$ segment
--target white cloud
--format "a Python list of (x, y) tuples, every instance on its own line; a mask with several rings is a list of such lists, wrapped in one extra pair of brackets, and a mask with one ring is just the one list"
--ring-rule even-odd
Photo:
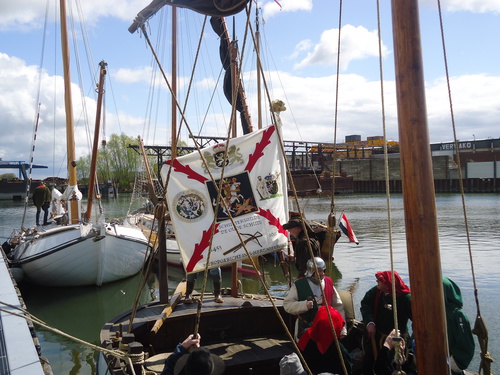
[[(351, 25), (342, 26), (341, 39), (341, 47), (340, 64), (343, 71), (347, 69), (350, 63), (355, 60), (361, 60), (370, 57), (376, 57), (379, 55), (378, 46), (378, 31), (368, 31), (365, 27), (361, 26), (355, 27)], [(330, 66), (335, 66), (337, 61), (338, 33), (338, 29), (330, 29), (324, 31), (321, 35), (320, 40), (307, 55), (307, 56), (294, 66), (296, 70), (304, 67), (313, 65)], [(303, 41), (296, 46), (295, 55), (300, 51), (305, 51), (305, 47), (311, 46), (310, 41)], [(382, 55), (385, 57), (388, 53), (388, 48), (382, 43)]]
[[(449, 11), (466, 11), (474, 13), (484, 13), (489, 12), (496, 13), (500, 13), (500, 2), (497, 0), (442, 0), (442, 9)], [(435, 6), (436, 2), (433, 0), (424, 0), (423, 3), (427, 5)]]
[[(272, 1), (267, 1), (261, 6), (263, 11), (263, 18), (268, 19), (272, 17), (281, 12), (285, 13), (289, 12), (304, 11), (311, 11), (313, 6), (313, 0), (274, 0)], [(280, 5), (276, 4), (279, 3)]]
[(124, 68), (119, 69), (113, 74), (115, 79), (119, 82), (127, 83), (131, 83), (144, 82), (149, 84), (151, 80), (152, 69), (149, 65), (149, 67), (139, 67), (134, 69)]
[[(68, 2), (67, 9), (68, 14), (72, 11), (75, 14), (82, 14), (87, 23), (92, 24), (102, 17), (113, 17), (124, 20), (129, 21), (133, 20), (139, 11), (148, 5), (152, 1), (148, 0), (108, 0), (104, 1), (98, 0), (87, 0), (80, 1), (78, 7), (70, 4), (73, 2)], [(36, 29), (42, 27), (46, 11), (46, 6), (44, 1), (36, 0), (24, 0), (8, 1), (0, 1), (0, 30), (8, 30), (13, 28), (30, 29)], [(49, 9), (48, 14), (49, 19), (52, 21), (55, 13), (53, 9)]]

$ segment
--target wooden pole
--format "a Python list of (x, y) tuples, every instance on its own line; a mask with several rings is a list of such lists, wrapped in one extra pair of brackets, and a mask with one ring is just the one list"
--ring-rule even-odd
[(417, 0), (392, 0), (392, 12), (395, 58), (398, 119), (404, 206), (409, 270), (412, 301), (413, 329), (416, 340), (416, 356), (418, 372), (422, 375), (449, 375), (447, 337), (439, 246), (432, 165), (428, 132), (420, 32)]
[(100, 69), (100, 76), (98, 86), (97, 85), (98, 95), (94, 132), (94, 136), (91, 160), (91, 165), (89, 179), (87, 198), (88, 199), (86, 217), (88, 222), (91, 220), (92, 211), (95, 189), (95, 185), (97, 170), (97, 161), (99, 142), (100, 125), (101, 119), (102, 107), (104, 91), (104, 84), (106, 73), (106, 69), (107, 63), (103, 60), (99, 63)]
[[(65, 96), (66, 128), (67, 158), (68, 180), (69, 186), (77, 186), (76, 160), (75, 149), (74, 126), (74, 122), (72, 102), (71, 77), (70, 72), (70, 58), (68, 36), (67, 30), (68, 31), (66, 15), (66, 0), (60, 0), (61, 42), (64, 80)], [(73, 207), (69, 210), (71, 217), (69, 218), (70, 224), (74, 224), (78, 223), (80, 219), (79, 217), (78, 200), (70, 200), (69, 204)]]
[(171, 107), (172, 105), (171, 140), (171, 158), (173, 159), (177, 157), (177, 50), (176, 46), (177, 40), (177, 7), (173, 6), (172, 9), (172, 70), (171, 85), (173, 94)]

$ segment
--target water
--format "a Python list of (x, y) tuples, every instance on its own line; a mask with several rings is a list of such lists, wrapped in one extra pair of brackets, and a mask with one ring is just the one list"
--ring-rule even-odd
[[(335, 248), (335, 262), (331, 274), (340, 290), (354, 287), (355, 310), (360, 320), (359, 307), (360, 301), (366, 291), (375, 284), (374, 272), (390, 269), (389, 234), (386, 195), (349, 195), (334, 197), (338, 215), (344, 210), (359, 240), (359, 245), (348, 243), (346, 237), (342, 236)], [(21, 284), (21, 291), (30, 312), (48, 324), (84, 341), (98, 345), (100, 329), (106, 321), (130, 308), (135, 298), (140, 275), (101, 287), (57, 288), (45, 288)], [(500, 195), (467, 195), (466, 200), (473, 261), (481, 313), (489, 330), (489, 350), (495, 361), (492, 365), (493, 372), (500, 373), (500, 319), (497, 313), (500, 297), (500, 289), (497, 285), (500, 275), (497, 258), (500, 254)], [(477, 313), (474, 297), (474, 289), (460, 195), (437, 195), (437, 208), (442, 267), (443, 273), (451, 278), (461, 287), (464, 299), (464, 309), (473, 324)], [(72, 374), (90, 375), (95, 374), (96, 352), (82, 344), (43, 328), (36, 327), (44, 356), (48, 357), (55, 375)], [(403, 204), (401, 195), (392, 195), (390, 200), (393, 242), (393, 256), (395, 268), (409, 285), (405, 238), (404, 232)], [(0, 236), (2, 242), (8, 237), (12, 230), (20, 225), (23, 212), (23, 202), (0, 201)], [(281, 270), (271, 259), (263, 265), (271, 294), (286, 295), (287, 286)], [(330, 209), (330, 199), (306, 198), (300, 201), (307, 214), (308, 219), (320, 221), (325, 219)], [(123, 194), (118, 199), (102, 202), (107, 218), (123, 217), (128, 208), (130, 196)], [(141, 304), (154, 300), (158, 296), (156, 276), (152, 275), (141, 292)], [(244, 276), (242, 283), (244, 293), (262, 292), (262, 287), (253, 279)], [(179, 268), (169, 268), (169, 288), (174, 288), (183, 275)], [(476, 340), (476, 356), (468, 370), (477, 371), (479, 364), (479, 347)], [(33, 207), (29, 207), (27, 214), (27, 225), (34, 223), (35, 211)], [(229, 285), (229, 273), (223, 273), (223, 285)]]

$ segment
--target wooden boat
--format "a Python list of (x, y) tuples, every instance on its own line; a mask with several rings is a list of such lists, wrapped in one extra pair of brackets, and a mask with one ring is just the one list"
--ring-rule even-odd
[[(67, 206), (67, 212), (49, 225), (25, 229), (23, 223), (21, 231), (14, 231), (9, 241), (11, 249), (9, 256), (12, 267), (21, 268), (27, 281), (40, 285), (59, 286), (98, 285), (132, 276), (141, 270), (149, 251), (149, 242), (138, 228), (129, 228), (114, 222), (105, 223), (101, 214), (98, 220), (92, 220), (92, 204), (94, 197), (94, 189), (89, 189), (87, 210), (84, 214), (81, 202), (82, 194), (78, 189), (77, 182), (73, 115), (72, 104), (65, 0), (61, 0), (61, 34), (63, 54), (65, 93), (67, 150), (67, 161), (69, 180), (69, 185), (62, 196)], [(99, 92), (90, 178), (89, 186), (95, 186), (95, 167), (97, 160), (97, 153), (99, 129), (106, 64), (101, 61), (100, 68)]]
[[(401, 1), (394, 0), (392, 4), (397, 86), (400, 147), (401, 151), (405, 217), (413, 311), (413, 330), (416, 341), (417, 365), (420, 374), (444, 375), (450, 373), (444, 307), (435, 202), (425, 104), (424, 85), (420, 47), (417, 0)], [(203, 295), (199, 306), (177, 304), (184, 290), (181, 283), (169, 303), (166, 298), (157, 303), (141, 307), (134, 313), (128, 312), (112, 320), (103, 327), (101, 334), (102, 345), (108, 348), (120, 348), (132, 355), (151, 356), (143, 365), (135, 364), (135, 371), (141, 371), (144, 367), (151, 371), (161, 371), (164, 358), (181, 339), (194, 332), (200, 332), (202, 339), (202, 344), (223, 358), (226, 364), (226, 374), (279, 374), (278, 360), (285, 354), (294, 350), (292, 339), (287, 333), (291, 326), (287, 315), (283, 313), (280, 299), (246, 299), (231, 290), (231, 297), (226, 297), (223, 305), (216, 305)], [(127, 364), (108, 356), (106, 360), (113, 374), (127, 374)], [(187, 166), (174, 160), (170, 164), (187, 171)], [(201, 319), (197, 321), (197, 308), (201, 309)]]

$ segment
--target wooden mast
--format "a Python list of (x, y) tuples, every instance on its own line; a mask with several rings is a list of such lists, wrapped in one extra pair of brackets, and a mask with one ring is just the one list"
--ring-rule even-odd
[(93, 201), (95, 190), (95, 185), (97, 169), (97, 159), (99, 143), (100, 124), (104, 89), (104, 84), (106, 73), (106, 68), (107, 64), (104, 60), (99, 63), (100, 69), (100, 75), (99, 82), (97, 87), (98, 93), (96, 116), (94, 131), (94, 136), (90, 169), (89, 181), (88, 186), (88, 197), (86, 217), (87, 221), (90, 221), (92, 213), (92, 209)]
[(416, 340), (416, 356), (418, 372), (424, 375), (442, 375), (449, 374), (447, 337), (439, 246), (432, 165), (427, 124), (427, 117), (418, 9), (418, 0), (392, 0), (392, 13), (396, 77), (399, 134), (407, 247), (412, 300), (413, 329)]
[[(74, 131), (74, 121), (72, 103), (71, 81), (70, 68), (70, 58), (67, 28), (66, 9), (66, 0), (60, 0), (61, 43), (62, 49), (63, 71), (65, 94), (66, 129), (67, 158), (68, 182), (70, 187), (77, 185), (77, 178)], [(75, 200), (69, 199), (69, 211), (70, 215), (69, 220), (69, 224), (75, 224), (79, 222), (79, 200)]]
[(258, 129), (262, 129), (262, 107), (261, 102), (262, 98), (261, 91), (261, 75), (262, 69), (260, 57), (260, 38), (259, 15), (259, 8), (257, 5), (256, 10), (256, 46), (255, 46), (257, 58), (257, 99), (258, 107), (257, 105), (258, 117), (257, 121)]

